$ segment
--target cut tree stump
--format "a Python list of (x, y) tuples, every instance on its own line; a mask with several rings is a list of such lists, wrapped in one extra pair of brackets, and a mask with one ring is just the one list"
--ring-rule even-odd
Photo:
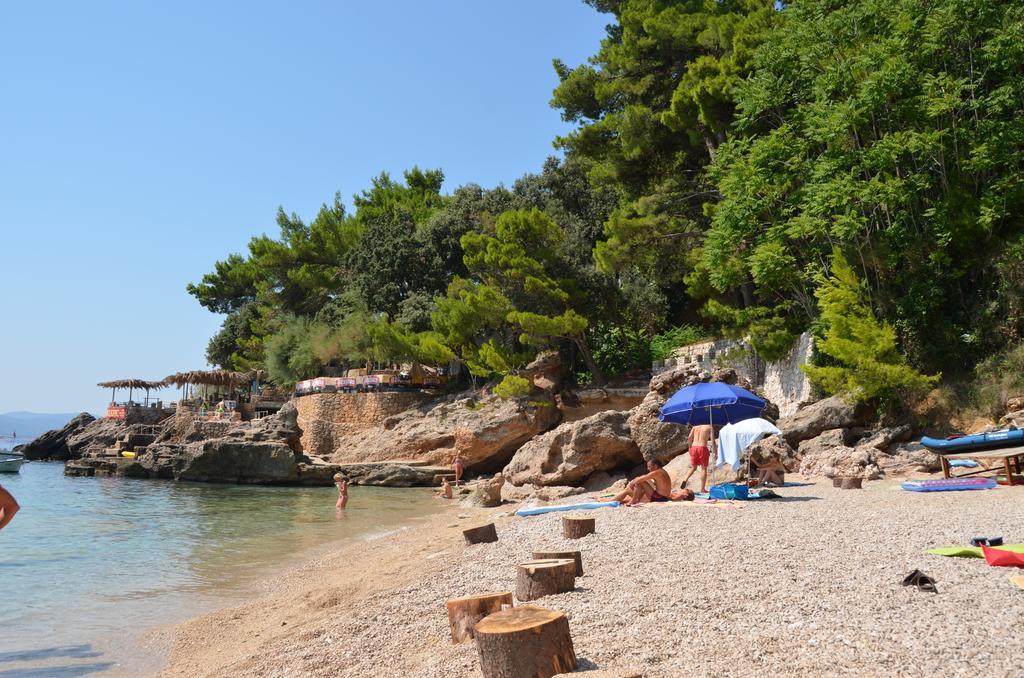
[(482, 673), (485, 678), (550, 678), (560, 673), (576, 671), (577, 664), (570, 633), (568, 619), (560, 612), (534, 606), (521, 606), (489, 615), (479, 622), (474, 629)]
[(862, 489), (862, 478), (856, 477), (843, 477), (839, 478), (834, 478), (833, 481), (834, 486), (843, 489)]
[(578, 577), (584, 575), (581, 555), (581, 551), (563, 551), (559, 552), (551, 551), (532, 551), (532, 557), (534, 560), (555, 559), (573, 559), (575, 562), (576, 570), (575, 575)]
[(571, 539), (577, 539), (595, 532), (595, 518), (567, 517), (562, 518), (563, 533), (566, 538)]
[(570, 559), (547, 559), (530, 561), (518, 565), (516, 581), (516, 598), (521, 601), (530, 601), (545, 596), (572, 591), (575, 587), (576, 565), (575, 561)]
[(468, 544), (486, 543), (498, 541), (495, 525), (493, 523), (463, 530), (463, 534)]
[(457, 644), (473, 638), (473, 627), (482, 619), (493, 613), (500, 612), (503, 605), (513, 606), (513, 596), (511, 592), (492, 592), (447, 601), (447, 608), (453, 644)]

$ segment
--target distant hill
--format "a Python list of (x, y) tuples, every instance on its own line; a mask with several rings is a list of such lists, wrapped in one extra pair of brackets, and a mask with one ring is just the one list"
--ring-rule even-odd
[[(0, 436), (9, 436), (16, 431), (18, 444), (26, 443), (49, 430), (61, 428), (79, 413), (37, 413), (21, 411), (0, 413)], [(0, 439), (4, 443), (10, 443), (10, 439)]]

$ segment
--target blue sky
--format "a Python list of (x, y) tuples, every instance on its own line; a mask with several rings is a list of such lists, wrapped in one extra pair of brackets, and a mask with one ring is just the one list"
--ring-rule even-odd
[(252, 235), (276, 231), (274, 216), (279, 205), (308, 219), (339, 190), (347, 201), (382, 170), (397, 176), (412, 165), (445, 170), (447, 191), (468, 181), (491, 187), (540, 168), (554, 137), (568, 128), (547, 104), (557, 80), (550, 63), (555, 56), (576, 65), (595, 52), (608, 19), (579, 0), (350, 2), (59, 2), (7, 0), (0, 9), (0, 219), (0, 411), (102, 411), (109, 397), (95, 382), (130, 377), (157, 379), (175, 371), (205, 367), (204, 348), (222, 319), (202, 309), (184, 290), (230, 252), (242, 251)]

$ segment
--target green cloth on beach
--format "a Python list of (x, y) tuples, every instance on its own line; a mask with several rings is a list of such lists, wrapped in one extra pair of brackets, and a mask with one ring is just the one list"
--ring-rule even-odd
[[(984, 555), (980, 547), (963, 546), (954, 546), (952, 547), (943, 547), (930, 549), (926, 551), (927, 554), (954, 557), (963, 557), (984, 558)], [(996, 548), (1017, 553), (1024, 553), (1024, 544), (1009, 544), (992, 548)]]

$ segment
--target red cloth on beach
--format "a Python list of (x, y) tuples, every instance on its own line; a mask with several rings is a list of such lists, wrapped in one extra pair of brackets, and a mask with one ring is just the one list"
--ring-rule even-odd
[(982, 546), (983, 553), (988, 564), (992, 566), (999, 566), (1024, 568), (1024, 553), (1018, 553), (1001, 549), (994, 547)]
[(694, 446), (689, 449), (689, 453), (692, 467), (704, 467), (708, 466), (710, 454), (709, 448), (705, 446)]

